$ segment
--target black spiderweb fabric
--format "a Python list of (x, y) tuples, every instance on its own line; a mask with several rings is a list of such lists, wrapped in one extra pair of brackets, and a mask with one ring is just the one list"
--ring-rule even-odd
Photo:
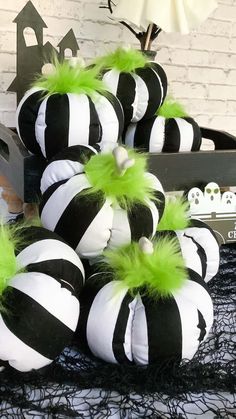
[(192, 361), (184, 363), (172, 369), (167, 365), (144, 368), (140, 367), (115, 366), (99, 361), (90, 359), (79, 353), (75, 347), (66, 348), (63, 354), (47, 369), (36, 372), (24, 374), (17, 373), (6, 367), (0, 374), (0, 418), (94, 418), (98, 419), (107, 418), (161, 418), (178, 419), (187, 418), (194, 419), (199, 417), (208, 419), (231, 418), (236, 417), (235, 370), (236, 320), (235, 316), (236, 300), (235, 292), (236, 272), (236, 244), (228, 246), (221, 246), (221, 263), (218, 275), (211, 281), (209, 285), (215, 308), (215, 320), (210, 336), (200, 347), (198, 352)]

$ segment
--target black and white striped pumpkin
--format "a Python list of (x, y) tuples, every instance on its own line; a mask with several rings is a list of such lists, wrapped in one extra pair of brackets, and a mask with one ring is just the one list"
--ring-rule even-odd
[(162, 116), (153, 116), (152, 118), (135, 123), (129, 125), (123, 136), (123, 141), (126, 146), (133, 148), (140, 148), (151, 153), (160, 152), (172, 152), (197, 151), (200, 149), (202, 137), (200, 128), (193, 118), (187, 117), (166, 118)]
[(98, 152), (91, 147), (87, 148), (79, 146), (74, 146), (66, 149), (57, 155), (46, 168), (41, 180), (42, 200), (40, 206), (40, 215), (43, 226), (63, 237), (81, 257), (88, 258), (100, 255), (107, 246), (114, 248), (139, 238), (144, 235), (152, 238), (164, 210), (165, 200), (163, 189), (157, 178), (149, 173), (145, 173), (152, 183), (156, 201), (147, 200), (146, 204), (137, 203), (128, 210), (123, 209), (110, 198), (100, 193), (94, 196), (83, 193), (91, 186), (83, 170), (83, 165), (85, 161)]
[(78, 144), (82, 144), (94, 146), (100, 143), (101, 149), (106, 150), (113, 149), (117, 141), (122, 134), (124, 123), (123, 109), (118, 99), (110, 92), (105, 95), (96, 93), (92, 99), (88, 96), (84, 94), (68, 93), (62, 94), (56, 93), (46, 96), (42, 96), (45, 92), (40, 88), (34, 87), (27, 92), (18, 105), (16, 117), (16, 125), (18, 134), (28, 150), (35, 154), (41, 154), (48, 159), (52, 158), (55, 154), (66, 147)]
[(51, 363), (72, 340), (78, 321), (80, 310), (78, 297), (84, 281), (84, 269), (78, 256), (66, 243), (55, 234), (40, 227), (30, 227), (21, 231), (21, 246), (16, 254), (16, 258), (20, 268), (25, 270), (21, 273), (17, 273), (9, 282), (3, 293), (4, 310), (0, 313), (0, 360), (7, 362), (16, 369), (23, 372), (41, 368)]
[[(75, 336), (83, 349), (97, 357), (112, 363), (147, 365), (160, 362), (179, 362), (183, 359), (191, 359), (197, 351), (199, 345), (207, 336), (213, 322), (213, 304), (205, 283), (199, 274), (192, 269), (188, 268), (188, 278), (179, 290), (172, 292), (170, 297), (157, 299), (145, 294), (144, 290), (132, 292), (118, 280), (114, 280), (113, 273), (97, 271), (87, 278), (81, 294), (81, 314)], [(191, 266), (191, 251), (184, 251), (186, 258), (186, 264)], [(183, 246), (189, 246), (185, 242)], [(170, 269), (167, 264), (166, 269)]]
[(126, 125), (132, 122), (136, 122), (141, 120), (145, 120), (153, 116), (157, 110), (162, 104), (166, 96), (167, 90), (167, 79), (166, 74), (162, 67), (157, 63), (151, 61), (150, 65), (136, 69), (132, 72), (123, 72), (119, 71), (115, 68), (104, 72), (103, 80), (111, 91), (120, 101), (123, 107)]

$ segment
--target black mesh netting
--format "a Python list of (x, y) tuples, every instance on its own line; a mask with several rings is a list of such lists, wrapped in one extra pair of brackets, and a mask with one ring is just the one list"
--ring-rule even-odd
[(82, 355), (74, 348), (67, 348), (54, 364), (43, 371), (24, 374), (19, 374), (7, 368), (1, 372), (0, 415), (1, 419), (6, 418), (88, 418), (168, 418), (172, 419), (189, 418), (236, 418), (235, 371), (235, 356), (236, 330), (235, 307), (236, 245), (221, 247), (221, 261), (219, 274), (211, 281), (209, 285), (215, 308), (215, 320), (210, 336), (201, 346), (193, 360), (173, 369), (168, 366), (138, 367), (117, 366), (89, 359)]

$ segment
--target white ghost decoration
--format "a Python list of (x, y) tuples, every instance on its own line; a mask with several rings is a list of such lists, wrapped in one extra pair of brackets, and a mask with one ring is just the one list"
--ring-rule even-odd
[(222, 194), (221, 203), (221, 211), (224, 212), (234, 212), (236, 209), (236, 196), (233, 192), (229, 191), (227, 191)]
[(221, 210), (221, 194), (220, 190), (219, 185), (214, 182), (211, 182), (207, 184), (204, 189), (204, 200), (206, 207), (207, 212), (220, 212)]
[(197, 214), (204, 213), (205, 211), (204, 198), (203, 193), (199, 188), (195, 187), (194, 186), (188, 193), (188, 200), (190, 204), (190, 213), (193, 214)]

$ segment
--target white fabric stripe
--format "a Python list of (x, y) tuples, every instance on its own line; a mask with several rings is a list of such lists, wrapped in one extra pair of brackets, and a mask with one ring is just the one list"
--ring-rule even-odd
[(35, 131), (36, 139), (41, 149), (42, 154), (46, 157), (45, 140), (45, 130), (47, 126), (46, 121), (46, 109), (48, 98), (47, 96), (42, 102), (39, 108), (38, 114), (35, 125)]
[(198, 348), (199, 342), (200, 330), (197, 326), (199, 322), (197, 310), (199, 310), (202, 314), (206, 323), (206, 337), (213, 322), (213, 306), (211, 298), (205, 289), (199, 284), (193, 281), (188, 280), (181, 289), (173, 293), (174, 298), (177, 304), (180, 313), (182, 329), (182, 357), (184, 358), (191, 359)]
[(153, 227), (152, 238), (155, 235), (159, 221), (159, 212), (156, 206), (153, 201), (147, 200), (146, 199), (146, 203), (150, 210), (152, 215), (153, 223)]
[(164, 195), (164, 191), (161, 183), (157, 177), (153, 174), (149, 172), (146, 172), (145, 174), (145, 178), (146, 176), (150, 181), (151, 186), (154, 190), (162, 192)]
[(55, 191), (50, 197), (44, 206), (41, 215), (41, 220), (44, 227), (50, 230), (54, 231), (57, 223), (66, 208), (74, 197), (80, 192), (84, 189), (88, 188), (91, 186), (87, 179), (86, 174), (79, 174), (70, 179), (64, 184), (58, 187)]
[(109, 100), (103, 95), (99, 95), (94, 102), (95, 107), (101, 124), (102, 130), (102, 136), (100, 144), (101, 151), (107, 150), (106, 151), (112, 150), (116, 144), (118, 140), (119, 132), (119, 123), (117, 115), (114, 108)]
[(89, 347), (93, 354), (106, 361), (109, 362), (117, 363), (113, 352), (112, 343), (117, 319), (122, 302), (129, 288), (124, 287), (121, 290), (119, 281), (112, 281), (107, 284), (99, 291), (94, 300), (89, 313), (87, 324), (87, 339)]
[(131, 123), (128, 127), (128, 128), (125, 135), (125, 145), (131, 148), (134, 148), (134, 139), (137, 126), (137, 124), (133, 123)]
[(181, 293), (175, 296), (175, 300), (177, 304), (180, 315), (181, 320), (182, 336), (182, 359), (186, 358), (191, 360), (198, 348), (199, 343), (198, 339), (200, 334), (200, 330), (197, 326), (199, 321), (198, 318), (198, 314), (196, 306), (190, 301), (186, 300)]
[(145, 114), (147, 109), (149, 98), (149, 93), (146, 84), (142, 78), (135, 74), (131, 74), (134, 79), (136, 84), (135, 94), (135, 98), (132, 106), (133, 108), (133, 116), (131, 120), (131, 122), (137, 122), (141, 120)]
[(0, 359), (4, 361), (8, 361), (11, 366), (19, 371), (24, 372), (29, 371), (33, 369), (39, 369), (49, 364), (53, 361), (45, 357), (27, 345), (11, 332), (6, 326), (0, 314), (0, 331), (1, 329), (0, 338)]
[(108, 247), (111, 249), (114, 249), (123, 245), (129, 244), (131, 241), (131, 232), (128, 218), (127, 213), (124, 209), (122, 209), (118, 206), (117, 205), (114, 209), (112, 226), (110, 239), (108, 243)]
[(47, 311), (73, 331), (75, 331), (79, 317), (80, 307), (78, 299), (74, 296), (71, 293), (67, 288), (62, 288), (60, 283), (50, 276), (42, 273), (34, 272), (30, 272), (26, 273), (22, 273), (17, 275), (9, 281), (9, 285), (15, 288), (29, 296), (42, 306)]
[(201, 260), (197, 252), (198, 249), (196, 244), (193, 242), (191, 238), (184, 236), (184, 231), (176, 231), (176, 234), (179, 240), (183, 258), (184, 258), (185, 264), (186, 267), (191, 269), (196, 272), (202, 277), (202, 265)]
[(161, 152), (163, 148), (165, 139), (165, 123), (166, 119), (162, 116), (161, 116), (156, 117), (156, 118), (152, 128), (149, 143), (149, 152)]
[(114, 212), (111, 206), (112, 201), (108, 198), (87, 229), (77, 246), (76, 251), (81, 257), (86, 258), (92, 258), (102, 254), (102, 253), (107, 246), (107, 244), (110, 238), (112, 226)]
[(61, 259), (66, 260), (70, 262), (74, 265), (78, 267), (84, 278), (85, 276), (84, 269), (79, 257), (72, 248), (68, 245), (58, 240), (52, 239), (44, 239), (36, 242), (28, 246), (19, 253), (16, 258), (17, 264), (21, 267), (25, 267), (30, 264), (35, 263), (39, 263), (44, 261), (51, 260)]
[(127, 357), (130, 361), (133, 361), (132, 346), (132, 334), (133, 322), (136, 304), (137, 304), (137, 298), (134, 298), (132, 302), (129, 305), (129, 315), (126, 328), (124, 340), (124, 350)]
[(34, 87), (30, 89), (24, 94), (24, 95), (18, 105), (16, 112), (16, 117), (15, 121), (16, 123), (16, 127), (18, 135), (22, 141), (20, 134), (19, 123), (19, 116), (22, 106), (27, 99), (34, 93), (38, 91), (42, 91), (43, 90), (42, 88)]
[(68, 179), (77, 174), (83, 173), (84, 171), (84, 165), (78, 162), (70, 160), (56, 160), (49, 164), (44, 171), (41, 179), (41, 183), (40, 187), (42, 195), (51, 185), (52, 185), (57, 182), (63, 180)]
[(152, 70), (156, 75), (158, 79), (160, 88), (161, 90), (161, 99), (160, 104), (162, 104), (164, 93), (164, 91), (161, 79), (157, 71), (156, 69), (155, 71), (155, 67), (152, 67)]
[(205, 228), (194, 227), (190, 227), (185, 230), (187, 235), (193, 237), (196, 242), (205, 250), (207, 260), (207, 264), (206, 275), (204, 279), (206, 283), (213, 277), (217, 274), (219, 266), (220, 259), (219, 250), (219, 246), (215, 238), (209, 229)]
[(115, 69), (111, 69), (111, 70), (106, 72), (103, 77), (103, 80), (107, 87), (109, 91), (115, 95), (116, 97), (118, 85), (119, 81), (120, 73), (119, 71)]
[(179, 150), (180, 152), (185, 151), (191, 151), (191, 150), (193, 143), (193, 138), (194, 134), (192, 125), (188, 122), (182, 118), (175, 118), (176, 123), (177, 123), (180, 134), (180, 146)]
[(89, 140), (90, 113), (89, 102), (88, 97), (84, 94), (79, 95), (72, 93), (67, 94), (69, 101), (69, 131), (68, 146), (72, 146), (78, 144), (88, 144)]
[(134, 317), (132, 331), (132, 337), (131, 341), (132, 347), (133, 358), (136, 364), (143, 365), (147, 365), (149, 362), (149, 349), (148, 338), (147, 323), (144, 305), (143, 304), (140, 295), (138, 295), (136, 304)]

